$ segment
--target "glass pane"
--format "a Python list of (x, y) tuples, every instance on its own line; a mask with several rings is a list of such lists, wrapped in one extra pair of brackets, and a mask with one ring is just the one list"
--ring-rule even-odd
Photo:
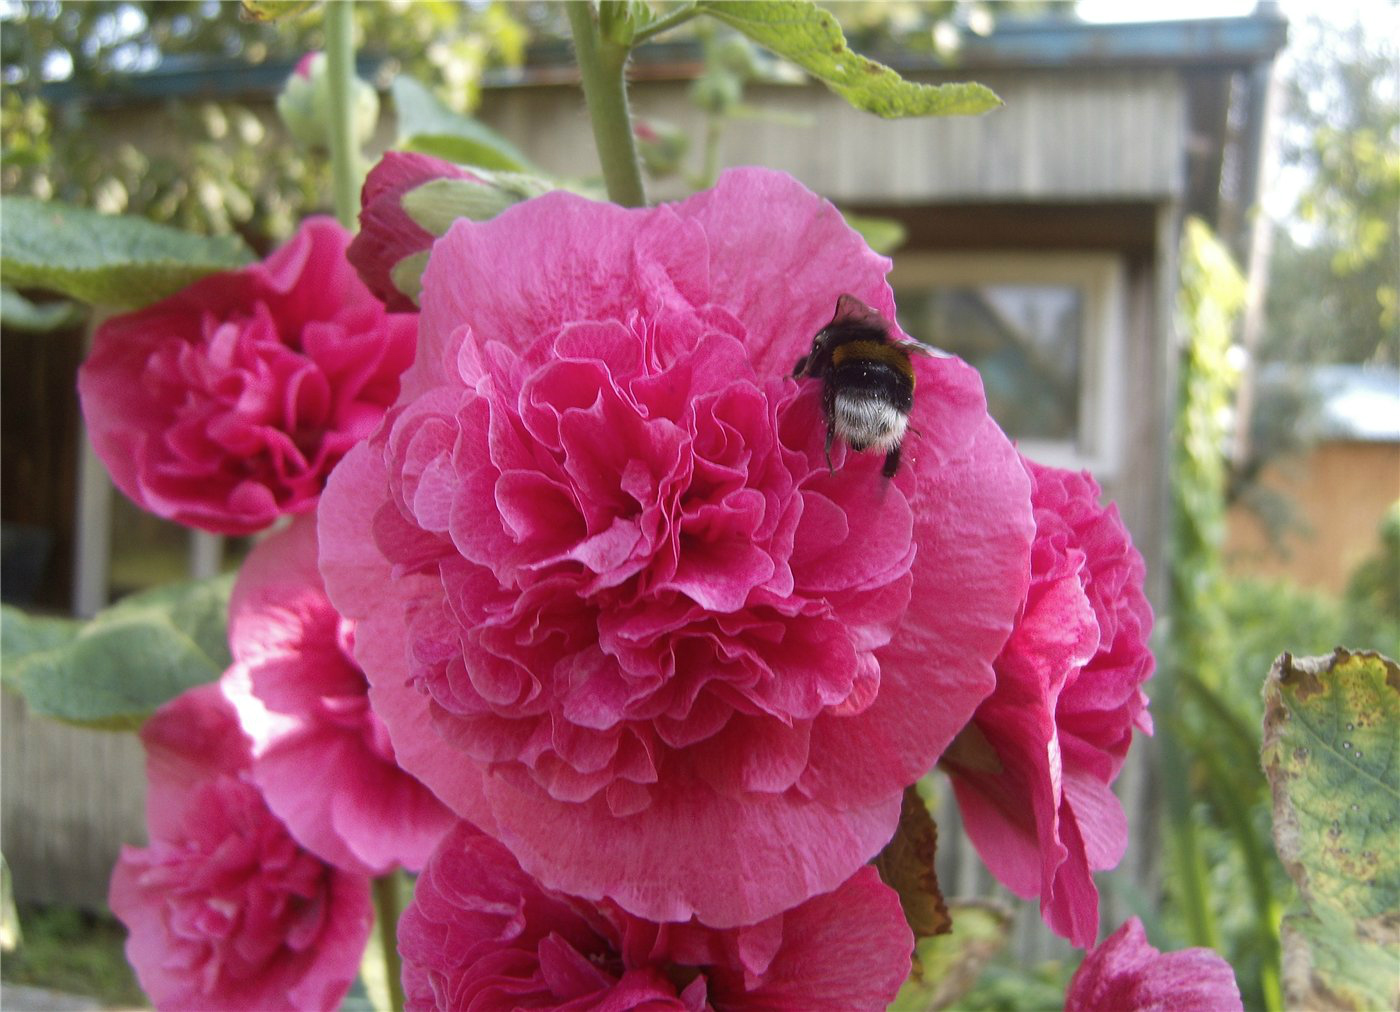
[(1076, 442), (1078, 433), (1081, 358), (1084, 341), (1084, 293), (1078, 286), (1050, 284), (989, 284), (902, 288), (895, 290), (901, 325), (911, 335), (962, 357), (981, 372), (991, 414), (1012, 438)]

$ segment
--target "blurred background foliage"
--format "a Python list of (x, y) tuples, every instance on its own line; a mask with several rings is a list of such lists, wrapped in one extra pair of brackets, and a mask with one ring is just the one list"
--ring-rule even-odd
[[(288, 235), (302, 216), (329, 206), (325, 160), (310, 157), (286, 140), (269, 114), (236, 102), (166, 100), (169, 127), (157, 151), (131, 143), (103, 144), (83, 128), (102, 108), (87, 100), (103, 91), (120, 90), (123, 78), (162, 67), (281, 63), (288, 71), (304, 53), (323, 48), (322, 18), (315, 13), (274, 24), (230, 16), (230, 5), (204, 0), (94, 0), (78, 3), (9, 3), (0, 10), (0, 78), (5, 84), (0, 120), (3, 191), (57, 199), (106, 212), (138, 214), (203, 234), (237, 231), (261, 250)], [(460, 4), (446, 0), (389, 0), (355, 7), (357, 36), (368, 54), (379, 56), (380, 88), (401, 70), (431, 83), (448, 106), (464, 113), (476, 105), (485, 70), (520, 65), (530, 35), (558, 20), (552, 5), (529, 3)]]

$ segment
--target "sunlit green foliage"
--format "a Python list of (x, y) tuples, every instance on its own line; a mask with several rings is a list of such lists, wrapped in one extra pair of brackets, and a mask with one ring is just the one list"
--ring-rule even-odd
[(1286, 164), (1304, 179), (1295, 213), (1298, 226), (1280, 231), (1273, 261), (1266, 337), (1261, 352), (1266, 359), (1301, 362), (1400, 362), (1400, 308), (1397, 303), (1400, 257), (1400, 80), (1396, 73), (1395, 11), (1382, 4), (1344, 27), (1315, 15), (1294, 25), (1293, 68), (1285, 93), (1283, 153)]
[[(278, 60), (288, 63), (325, 44), (320, 11), (271, 24), (239, 18), (221, 5), (182, 0), (95, 0), (86, 2), (16, 4), (0, 28), (0, 72), (6, 85), (0, 116), (0, 184), (4, 192), (56, 199), (108, 213), (133, 213), (202, 234), (241, 233), (260, 250), (287, 236), (304, 215), (329, 208), (329, 180), (325, 162), (288, 143), (269, 109), (258, 112), (237, 103), (171, 100), (159, 106), (160, 129), (114, 138), (101, 129), (107, 114), (81, 97), (118, 90), (124, 76), (151, 70), (162, 62), (208, 67), (217, 59), (252, 65)], [(388, 57), (387, 71), (402, 69), (434, 84), (442, 101), (462, 113), (478, 102), (481, 76), (487, 68), (520, 62), (529, 30), (521, 17), (535, 8), (496, 3), (485, 5), (428, 0), (358, 4), (355, 9), (357, 33), (366, 54)], [(54, 81), (64, 90), (56, 93), (44, 86)]]

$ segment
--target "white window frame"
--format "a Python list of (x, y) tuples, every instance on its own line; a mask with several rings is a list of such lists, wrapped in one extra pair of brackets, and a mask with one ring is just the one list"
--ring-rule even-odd
[[(1103, 481), (1114, 478), (1122, 464), (1126, 412), (1123, 397), (1126, 322), (1125, 273), (1122, 258), (1110, 253), (1050, 250), (1031, 253), (967, 253), (899, 252), (888, 279), (893, 287), (917, 288), (1008, 284), (1073, 286), (1084, 294), (1084, 345), (1081, 349), (1078, 430), (1074, 440), (1018, 439), (1019, 451), (1040, 463), (1075, 470), (1087, 469)], [(938, 345), (938, 335), (911, 334), (917, 338)]]

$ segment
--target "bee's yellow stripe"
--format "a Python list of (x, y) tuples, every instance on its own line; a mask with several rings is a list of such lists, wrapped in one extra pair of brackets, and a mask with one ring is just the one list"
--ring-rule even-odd
[(914, 374), (910, 361), (909, 353), (896, 345), (877, 341), (852, 341), (836, 346), (832, 354), (832, 367), (855, 361), (876, 361), (885, 363), (913, 381)]

